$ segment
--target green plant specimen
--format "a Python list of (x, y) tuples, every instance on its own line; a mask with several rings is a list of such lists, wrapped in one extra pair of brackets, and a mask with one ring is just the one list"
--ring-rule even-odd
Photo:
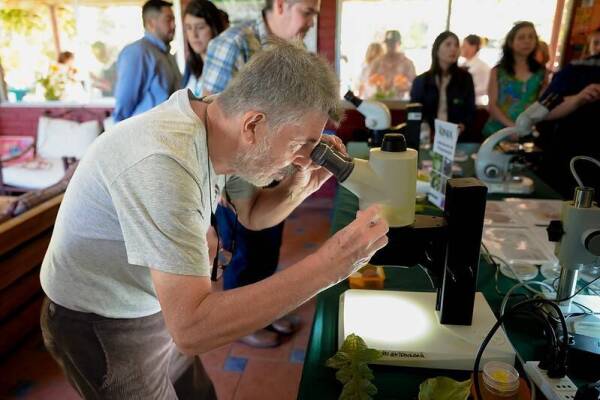
[(339, 398), (341, 400), (370, 400), (377, 392), (377, 388), (371, 382), (374, 376), (371, 370), (368, 366), (368, 362), (373, 362), (381, 357), (381, 352), (367, 347), (363, 339), (354, 334), (350, 334), (345, 340), (340, 350), (333, 356), (326, 361), (326, 366), (337, 369), (336, 377), (344, 386)]

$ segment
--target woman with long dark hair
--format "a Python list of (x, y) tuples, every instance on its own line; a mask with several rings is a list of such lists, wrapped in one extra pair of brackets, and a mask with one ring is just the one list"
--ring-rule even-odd
[(470, 135), (471, 127), (475, 114), (475, 97), (473, 80), (470, 73), (458, 67), (457, 63), (460, 52), (459, 39), (453, 32), (445, 31), (436, 37), (432, 49), (432, 60), (430, 69), (416, 78), (413, 83), (411, 91), (411, 102), (418, 102), (423, 104), (423, 120), (428, 124), (430, 131), (434, 133), (434, 119), (438, 119), (458, 124), (461, 137), (466, 138)]
[(526, 108), (537, 100), (547, 82), (547, 73), (544, 67), (536, 60), (535, 56), (539, 40), (534, 26), (531, 22), (523, 21), (515, 24), (506, 37), (503, 47), (503, 54), (499, 62), (491, 71), (488, 90), (489, 100), (488, 109), (490, 117), (483, 129), (484, 136), (488, 136), (505, 127), (515, 126), (515, 120)]
[(185, 10), (183, 19), (185, 36), (187, 45), (187, 58), (186, 67), (183, 79), (183, 84), (188, 88), (198, 97), (202, 95), (202, 72), (208, 44), (212, 39), (220, 34), (225, 28), (223, 18), (216, 6), (211, 2), (207, 0), (192, 0), (187, 6)]

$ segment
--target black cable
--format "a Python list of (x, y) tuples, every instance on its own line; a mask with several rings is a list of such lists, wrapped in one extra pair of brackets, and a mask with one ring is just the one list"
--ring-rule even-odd
[(424, 272), (430, 283), (433, 289), (437, 289), (435, 286), (435, 284), (432, 277), (430, 276), (425, 267), (421, 264), (417, 264), (418, 267)]
[(552, 301), (544, 299), (529, 299), (516, 304), (498, 318), (498, 320), (484, 339), (478, 351), (473, 369), (474, 383), (476, 394), (479, 399), (483, 399), (481, 392), (479, 381), (479, 367), (484, 350), (491, 340), (498, 328), (502, 325), (504, 321), (509, 315), (517, 312), (521, 308), (527, 305), (539, 303), (547, 304), (556, 310), (561, 319), (561, 323), (563, 331), (563, 346), (561, 355), (566, 361), (566, 353), (568, 346), (568, 337), (566, 321), (558, 305)]
[[(495, 271), (494, 276), (495, 283), (494, 287), (497, 294), (502, 297), (506, 297), (507, 293), (502, 292), (499, 287), (499, 282), (500, 266), (494, 259), (494, 255), (490, 253), (483, 241), (481, 244), (485, 251), (484, 254), (490, 264), (491, 264), (495, 267)], [(519, 293), (511, 294), (511, 297), (522, 296), (526, 296), (525, 294)]]
[(566, 298), (558, 300), (554, 300), (557, 302), (563, 302), (571, 299), (576, 296), (582, 291), (587, 288), (600, 279), (600, 276), (597, 277), (589, 282), (578, 290), (572, 295)]
[(537, 309), (542, 313), (538, 313), (533, 311), (523, 311), (523, 314), (538, 321), (541, 325), (545, 334), (550, 340), (550, 346), (552, 349), (552, 358), (546, 358), (548, 359), (557, 360), (559, 350), (560, 350), (557, 336), (554, 328), (550, 320), (548, 319), (546, 314), (541, 309)]

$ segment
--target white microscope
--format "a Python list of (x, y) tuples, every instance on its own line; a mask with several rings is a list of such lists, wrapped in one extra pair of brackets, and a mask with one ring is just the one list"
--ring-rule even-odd
[[(480, 343), (497, 320), (483, 295), (476, 288), (487, 187), (475, 178), (448, 179), (446, 190), (446, 200), (443, 217), (415, 214), (417, 151), (408, 147), (403, 134), (388, 134), (383, 137), (381, 147), (371, 148), (369, 160), (351, 159), (321, 141), (310, 154), (313, 162), (331, 171), (340, 184), (355, 194), (362, 210), (374, 202), (382, 204), (382, 214), (389, 224), (388, 245), (378, 251), (369, 261), (374, 264), (403, 268), (419, 265), (426, 271), (434, 287), (434, 292), (419, 292), (388, 290), (347, 290), (340, 298), (338, 336), (340, 345), (350, 332), (362, 337), (369, 347), (381, 350), (383, 355), (376, 363), (392, 365), (463, 370), (471, 368)], [(485, 361), (513, 362), (515, 354), (503, 331), (498, 331), (484, 355)]]
[(520, 166), (516, 162), (517, 156), (531, 152), (534, 147), (530, 144), (524, 144), (514, 143), (516, 138), (521, 138), (533, 133), (533, 126), (544, 120), (550, 111), (563, 100), (556, 95), (552, 94), (535, 103), (518, 116), (514, 127), (509, 127), (502, 129), (488, 137), (482, 144), (476, 156), (475, 165), (476, 176), (488, 186), (489, 193), (530, 194), (534, 189), (532, 179), (512, 172)]
[[(556, 298), (564, 314), (579, 313), (584, 311), (582, 316), (569, 319), (569, 332), (572, 336), (569, 351), (569, 359), (568, 363), (571, 370), (577, 369), (577, 374), (594, 381), (600, 379), (600, 370), (585, 368), (586, 365), (597, 365), (600, 360), (600, 319), (597, 314), (600, 310), (600, 296), (578, 294), (577, 284), (579, 273), (585, 265), (600, 264), (600, 209), (594, 201), (594, 189), (583, 185), (577, 178), (580, 185), (576, 187), (573, 200), (563, 202), (561, 216), (561, 220), (552, 221), (547, 229), (550, 241), (557, 242), (555, 253), (558, 257), (561, 270), (558, 285)], [(586, 159), (600, 165), (596, 160), (583, 156), (578, 156), (571, 161), (572, 171), (575, 159)]]
[(420, 143), (420, 131), (422, 116), (422, 105), (419, 103), (410, 103), (406, 105), (406, 122), (395, 126), (391, 126), (392, 119), (391, 113), (387, 105), (379, 101), (371, 100), (364, 100), (356, 96), (350, 90), (343, 96), (346, 100), (356, 107), (357, 111), (365, 117), (365, 126), (369, 132), (369, 147), (380, 147), (385, 134), (392, 133), (402, 133), (405, 138), (407, 147), (418, 150)]

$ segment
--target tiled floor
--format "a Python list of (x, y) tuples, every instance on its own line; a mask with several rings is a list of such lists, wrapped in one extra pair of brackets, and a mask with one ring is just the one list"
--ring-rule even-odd
[[(214, 350), (202, 355), (203, 362), (215, 385), (219, 400), (283, 400), (296, 398), (301, 375), (305, 351), (308, 343), (314, 312), (315, 304), (313, 299), (300, 307), (296, 312), (302, 319), (301, 329), (291, 337), (287, 337), (279, 347), (268, 349), (255, 349), (240, 343), (233, 343)], [(75, 391), (70, 387), (60, 369), (45, 350), (40, 333), (36, 333), (25, 339), (22, 347), (0, 362), (0, 399), (51, 399), (70, 400), (79, 398)], [(280, 268), (284, 268), (299, 260), (316, 249), (328, 237), (332, 197), (332, 186), (322, 188), (317, 196), (310, 198), (290, 216), (286, 222), (280, 260)]]

